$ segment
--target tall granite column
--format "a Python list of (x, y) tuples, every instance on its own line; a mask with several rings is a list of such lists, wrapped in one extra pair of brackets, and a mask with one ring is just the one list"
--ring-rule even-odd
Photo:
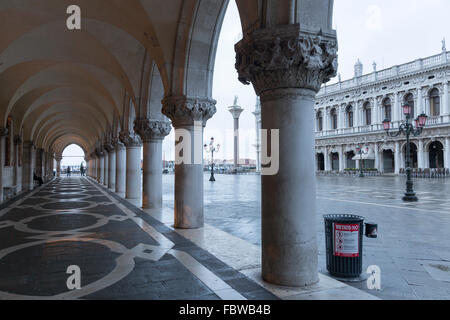
[(239, 120), (240, 116), (243, 111), (241, 107), (237, 105), (237, 96), (235, 99), (234, 105), (228, 108), (228, 110), (232, 115), (234, 122), (234, 166), (235, 168), (239, 166), (239, 159), (240, 161), (239, 152)]
[(166, 121), (159, 120), (141, 119), (142, 120), (135, 120), (134, 129), (140, 136), (143, 142), (143, 178), (142, 201), (142, 207), (145, 209), (149, 209), (162, 208), (162, 142), (165, 136), (169, 134), (171, 130), (171, 124)]
[(103, 146), (104, 150), (104, 176), (103, 185), (107, 187), (109, 182), (109, 155), (108, 150), (106, 145)]
[(116, 153), (115, 146), (112, 144), (106, 144), (105, 147), (108, 153), (108, 176), (107, 187), (110, 189), (115, 190), (116, 180)]
[[(22, 137), (18, 135), (14, 137), (14, 149), (15, 147), (14, 155), (15, 153), (14, 160), (14, 185), (18, 186), (21, 185), (20, 172), (21, 160), (22, 160), (20, 156), (20, 150), (22, 142)], [(18, 188), (17, 192), (21, 192), (21, 188)]]
[(103, 184), (104, 180), (104, 150), (101, 148), (97, 148), (96, 151), (98, 159), (97, 174), (97, 181), (99, 184)]
[(22, 182), (23, 190), (26, 191), (33, 190), (34, 188), (33, 171), (34, 173), (35, 158), (34, 160), (35, 155), (34, 146), (32, 141), (25, 141), (23, 144), (23, 155), (22, 178)]
[(35, 172), (37, 176), (42, 178), (43, 179), (45, 178), (44, 163), (44, 158), (43, 160), (44, 154), (44, 150), (41, 148), (37, 148), (36, 151), (36, 165)]
[(142, 188), (141, 180), (141, 152), (142, 142), (139, 136), (135, 133), (131, 133), (126, 131), (120, 133), (120, 141), (125, 145), (126, 149), (126, 169), (125, 192), (125, 199), (136, 200), (140, 199), (141, 195), (141, 186)]
[(116, 182), (115, 191), (116, 193), (125, 194), (126, 172), (126, 153), (125, 146), (118, 140), (120, 139), (115, 139), (114, 144), (116, 152)]
[(56, 177), (60, 178), (61, 176), (61, 167), (62, 155), (57, 155), (55, 158), (55, 159), (57, 163), (56, 170)]
[(162, 112), (170, 119), (175, 130), (175, 193), (174, 224), (175, 228), (192, 229), (204, 227), (203, 182), (203, 130), (207, 121), (216, 111), (216, 101), (208, 98), (191, 98), (184, 96), (173, 96), (164, 98)]
[(0, 203), (3, 202), (4, 193), (3, 190), (3, 175), (5, 160), (5, 155), (6, 137), (8, 133), (8, 129), (4, 128), (0, 128)]
[[(261, 181), (262, 235), (262, 276), (264, 280), (276, 284), (290, 286), (306, 286), (318, 282), (318, 254), (316, 234), (316, 184), (314, 156), (315, 145), (314, 132), (315, 115), (314, 110), (315, 96), (322, 84), (337, 74), (337, 45), (335, 32), (319, 32), (315, 34), (300, 30), (300, 24), (293, 24), (257, 30), (244, 36), (243, 40), (236, 44), (236, 65), (240, 81), (246, 84), (252, 83), (256, 92), (261, 98), (262, 128), (271, 132), (271, 136), (263, 140), (263, 154), (271, 154), (272, 162), (263, 161)], [(273, 138), (277, 133), (278, 129), (279, 141)]]

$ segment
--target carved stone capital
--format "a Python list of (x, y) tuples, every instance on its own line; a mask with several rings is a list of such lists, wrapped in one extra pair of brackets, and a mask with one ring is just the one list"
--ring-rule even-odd
[(135, 120), (134, 125), (134, 131), (138, 133), (143, 141), (163, 140), (165, 136), (169, 134), (171, 130), (171, 126), (170, 122), (161, 120), (139, 119), (140, 120)]
[(115, 150), (115, 148), (112, 143), (105, 143), (103, 146), (104, 149), (109, 153), (114, 152)]
[(120, 141), (119, 137), (116, 137), (112, 139), (111, 143), (117, 153), (118, 150), (121, 150), (125, 148), (124, 144)]
[(163, 104), (162, 113), (167, 116), (171, 120), (174, 127), (193, 125), (197, 121), (201, 121), (204, 127), (207, 121), (216, 113), (216, 100), (205, 98), (189, 98), (185, 96), (171, 96), (163, 99), (162, 104)]
[(119, 135), (119, 140), (127, 147), (139, 147), (142, 145), (142, 141), (138, 134), (134, 133), (130, 133), (129, 131), (121, 131)]
[(104, 149), (101, 147), (97, 147), (95, 150), (95, 154), (100, 158), (104, 156)]
[(59, 162), (62, 160), (62, 155), (56, 155), (55, 158), (56, 161)]
[(300, 30), (300, 25), (288, 25), (269, 29), (256, 30), (235, 45), (236, 57), (236, 67), (240, 81), (245, 84), (252, 83), (258, 96), (264, 91), (282, 88), (297, 88), (310, 89), (318, 92), (322, 84), (328, 81), (337, 74), (337, 43), (335, 35), (313, 34)]

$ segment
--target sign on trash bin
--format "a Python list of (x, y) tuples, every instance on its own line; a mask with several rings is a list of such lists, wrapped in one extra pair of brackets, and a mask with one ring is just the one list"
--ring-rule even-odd
[(333, 223), (334, 239), (334, 255), (342, 257), (359, 257), (359, 224), (349, 224)]

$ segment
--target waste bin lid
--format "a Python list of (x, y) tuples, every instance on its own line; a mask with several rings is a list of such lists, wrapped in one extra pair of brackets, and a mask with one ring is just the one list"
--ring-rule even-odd
[(360, 222), (364, 220), (364, 217), (355, 215), (347, 214), (328, 214), (330, 215), (325, 215), (323, 216), (325, 220), (337, 222)]

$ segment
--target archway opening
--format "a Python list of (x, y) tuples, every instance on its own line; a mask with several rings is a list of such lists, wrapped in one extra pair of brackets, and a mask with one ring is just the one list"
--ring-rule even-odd
[[(414, 143), (410, 143), (410, 155), (411, 167), (414, 168), (418, 168), (418, 156), (417, 147)], [(403, 148), (403, 153), (405, 156), (406, 157), (406, 142)], [(406, 160), (406, 158), (404, 159)], [(406, 162), (405, 163), (406, 165)]]
[(332, 153), (331, 155), (332, 171), (339, 171), (339, 154), (337, 153)]
[(66, 173), (69, 167), (72, 175), (74, 174), (76, 175), (80, 174), (80, 167), (82, 166), (86, 169), (85, 154), (83, 150), (80, 146), (75, 144), (71, 144), (64, 149), (62, 156), (61, 165), (61, 169), (62, 173)]
[(443, 144), (438, 141), (434, 141), (436, 142), (431, 143), (429, 147), (429, 160), (430, 168), (443, 168), (444, 166), (444, 155), (443, 148), (444, 150)]
[(324, 171), (325, 169), (325, 163), (324, 154), (322, 153), (318, 153), (317, 156), (317, 170), (320, 171)]
[(356, 168), (356, 161), (352, 159), (355, 157), (355, 153), (354, 151), (350, 151), (346, 153), (346, 168), (353, 169), (351, 168)]
[(387, 173), (394, 173), (395, 171), (395, 166), (394, 153), (391, 151), (393, 150), (384, 150), (383, 153), (383, 162), (384, 172)]

